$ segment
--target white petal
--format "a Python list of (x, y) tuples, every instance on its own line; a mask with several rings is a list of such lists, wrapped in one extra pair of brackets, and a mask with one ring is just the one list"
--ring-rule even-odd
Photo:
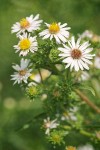
[(69, 67), (71, 64), (72, 63), (68, 63), (65, 67), (65, 69)]
[(92, 48), (88, 48), (86, 49), (85, 49), (83, 53), (86, 54), (92, 51), (94, 49)]
[(57, 43), (60, 44), (61, 43), (59, 39), (55, 34), (54, 36), (55, 38)]
[(63, 45), (67, 50), (71, 50), (70, 47), (66, 46), (68, 45), (63, 44)]
[(69, 58), (65, 58), (62, 62), (67, 63), (69, 63), (73, 60), (72, 57), (67, 57)]
[(70, 71), (71, 69), (71, 72), (75, 64), (73, 59), (73, 61), (71, 63)]
[(89, 42), (84, 42), (79, 48), (80, 50), (84, 50), (88, 47), (90, 46)]
[(74, 48), (69, 40), (68, 43), (71, 49), (72, 48), (73, 49)]
[(82, 56), (85, 56), (83, 57), (89, 59), (93, 59), (94, 55), (91, 55), (87, 54)]
[(49, 135), (50, 131), (49, 127), (48, 129), (47, 127), (45, 134)]
[(15, 70), (19, 71), (20, 70), (20, 66), (18, 65), (14, 65), (16, 66), (12, 66)]
[(50, 38), (51, 41), (53, 37), (53, 36), (51, 33)]
[(61, 53), (63, 54), (59, 54), (59, 56), (65, 57), (69, 57), (71, 55), (68, 53)]
[(85, 69), (89, 70), (89, 68), (87, 64), (85, 63), (80, 59), (80, 62)]
[(61, 28), (65, 27), (66, 25), (67, 27), (67, 23), (62, 24), (64, 25), (60, 25)]
[(39, 33), (39, 36), (43, 36), (47, 34), (49, 34), (49, 30), (47, 29)]
[(75, 39), (73, 35), (71, 39), (71, 43), (74, 49), (75, 46)]
[(59, 32), (65, 37), (68, 38), (69, 36), (69, 32), (67, 31), (63, 31)]
[(46, 39), (50, 37), (50, 34), (48, 34), (44, 36), (43, 39)]
[(66, 42), (66, 38), (60, 34), (57, 34), (57, 35), (60, 39), (61, 41), (65, 43)]
[(39, 18), (39, 14), (37, 14), (34, 18), (33, 20), (38, 20)]
[(81, 58), (83, 61), (89, 64), (92, 64), (92, 62), (87, 59), (83, 58)]
[(78, 63), (81, 70), (85, 70), (84, 69), (81, 63), (80, 64), (80, 60), (78, 60)]
[(81, 38), (79, 38), (76, 43), (76, 48), (79, 48), (80, 44)]
[(65, 48), (60, 48), (62, 47), (58, 48), (59, 51), (60, 49), (60, 51), (65, 53), (69, 53), (70, 51)]
[(79, 70), (79, 66), (77, 60), (78, 59), (74, 60), (74, 65), (75, 71), (78, 71)]
[(48, 28), (50, 25), (51, 24), (45, 23)]

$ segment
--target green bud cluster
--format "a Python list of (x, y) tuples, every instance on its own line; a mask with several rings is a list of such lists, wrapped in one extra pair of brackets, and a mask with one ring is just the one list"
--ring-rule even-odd
[(60, 145), (66, 143), (64, 141), (64, 137), (69, 133), (63, 130), (57, 130), (59, 131), (55, 130), (51, 132), (50, 136), (48, 136), (48, 140), (54, 145)]

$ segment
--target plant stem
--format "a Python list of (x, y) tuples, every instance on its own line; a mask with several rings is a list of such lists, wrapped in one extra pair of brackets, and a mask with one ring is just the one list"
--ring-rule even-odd
[(92, 135), (92, 134), (84, 130), (80, 130), (80, 133), (86, 136), (91, 137)]
[(42, 84), (43, 82), (43, 80), (42, 75), (40, 69), (38, 69), (41, 79)]
[(80, 97), (80, 98), (84, 101), (93, 109), (98, 113), (100, 113), (100, 109), (91, 101), (90, 101), (88, 97), (81, 92), (80, 90), (76, 89), (75, 91)]

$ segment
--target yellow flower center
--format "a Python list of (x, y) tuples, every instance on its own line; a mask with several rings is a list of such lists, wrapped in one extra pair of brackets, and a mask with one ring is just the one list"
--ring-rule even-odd
[(82, 52), (78, 49), (73, 49), (71, 53), (71, 57), (74, 59), (78, 59), (82, 56)]
[(28, 19), (23, 18), (20, 22), (20, 24), (21, 28), (25, 28), (29, 27), (30, 23), (26, 20)]
[(30, 87), (29, 87), (28, 91), (30, 95), (34, 95), (38, 93), (37, 89), (35, 88), (37, 87), (32, 86)]
[(26, 70), (20, 70), (19, 73), (21, 76), (25, 76), (26, 72)]
[(65, 149), (68, 150), (76, 150), (76, 148), (72, 146), (69, 146)]
[(54, 143), (60, 143), (61, 141), (62, 140), (60, 135), (55, 134), (55, 135), (52, 136), (52, 141), (53, 139)]
[(29, 49), (31, 44), (30, 40), (26, 38), (26, 39), (21, 40), (19, 44), (20, 49), (23, 50)]
[(49, 31), (51, 34), (55, 34), (59, 32), (60, 28), (58, 24), (56, 23), (52, 23), (49, 28)]

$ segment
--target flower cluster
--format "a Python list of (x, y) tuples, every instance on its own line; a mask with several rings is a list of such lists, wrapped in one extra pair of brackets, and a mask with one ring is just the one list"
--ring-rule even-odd
[[(93, 41), (93, 36), (91, 32), (87, 31), (84, 34), (80, 35), (78, 39), (68, 31), (71, 29), (66, 23), (62, 24), (59, 22), (54, 22), (50, 24), (46, 23), (43, 24), (43, 20), (39, 20), (39, 15), (34, 16), (32, 15), (22, 19), (14, 24), (11, 29), (11, 33), (15, 33), (18, 40), (18, 44), (14, 46), (15, 52), (18, 53), (20, 58), (21, 58), (20, 65), (16, 64), (13, 64), (13, 68), (16, 72), (11, 76), (11, 80), (14, 80), (14, 84), (18, 83), (19, 84), (24, 85), (25, 90), (27, 94), (30, 99), (40, 99), (43, 104), (44, 119), (42, 127), (45, 131), (46, 136), (47, 136), (49, 141), (54, 144), (64, 144), (64, 137), (68, 135), (72, 131), (75, 129), (79, 131), (79, 133), (82, 128), (84, 117), (83, 119), (82, 113), (78, 114), (80, 106), (84, 104), (79, 102), (79, 96), (87, 101), (86, 97), (81, 94), (80, 93), (79, 89), (82, 89), (83, 84), (89, 80), (90, 80), (93, 75), (93, 71), (90, 71), (90, 75), (87, 71), (91, 68), (96, 68), (100, 69), (100, 57), (99, 53), (96, 53), (96, 56), (93, 62), (93, 57), (95, 56), (93, 47), (90, 45)], [(67, 146), (65, 150), (76, 150), (76, 147), (71, 146)], [(90, 88), (86, 88), (89, 90), (93, 92)], [(92, 107), (94, 106), (88, 102)], [(87, 133), (86, 132), (81, 133)]]
[[(49, 24), (45, 23), (47, 27), (48, 28), (39, 33), (39, 36), (42, 37), (43, 40), (48, 38), (51, 40), (55, 39), (56, 42), (59, 46), (59, 44), (63, 44), (63, 47), (58, 47), (58, 51), (59, 50), (62, 52), (58, 55), (63, 59), (62, 62), (66, 64), (65, 68), (71, 67), (70, 68), (72, 71), (73, 67), (75, 71), (79, 71), (80, 68), (82, 70), (87, 69), (88, 71), (89, 67), (88, 65), (92, 64), (92, 62), (90, 60), (93, 58), (94, 54), (90, 54), (90, 52), (94, 49), (89, 47), (90, 46), (89, 42), (85, 42), (82, 44), (80, 44), (81, 39), (79, 38), (75, 44), (75, 39), (73, 36), (70, 41), (69, 39), (68, 41), (69, 35), (69, 31), (70, 27), (67, 27), (67, 23), (65, 23), (63, 24), (54, 22), (54, 23)], [(32, 14), (30, 17), (27, 17), (22, 19), (14, 24), (11, 29), (12, 29), (12, 33), (17, 33), (17, 37), (19, 38), (19, 41), (17, 45), (14, 45), (14, 49), (16, 49), (16, 52), (19, 52), (19, 56), (24, 56), (28, 55), (29, 52), (34, 53), (37, 51), (38, 51), (38, 44), (37, 39), (36, 39), (38, 35), (36, 35), (32, 36), (31, 33), (35, 34), (35, 31), (40, 29), (40, 26), (42, 22), (42, 20), (39, 20), (39, 15), (36, 15), (34, 18)], [(23, 70), (23, 68), (17, 68), (17, 70), (15, 66), (13, 66), (14, 69), (18, 71), (18, 75), (12, 75), (12, 80), (16, 80), (15, 82), (21, 83), (22, 81), (26, 82), (29, 76), (29, 74), (27, 75), (27, 71)], [(97, 60), (98, 58), (95, 61), (96, 67), (99, 60)], [(24, 63), (24, 60), (21, 60), (21, 63)], [(24, 76), (28, 76), (27, 77), (27, 78), (24, 79)], [(26, 68), (28, 67), (26, 66), (25, 66)], [(67, 43), (69, 44), (64, 44)], [(29, 72), (31, 71), (30, 69)], [(27, 59), (26, 61), (28, 61)], [(20, 73), (19, 71), (20, 69)]]

